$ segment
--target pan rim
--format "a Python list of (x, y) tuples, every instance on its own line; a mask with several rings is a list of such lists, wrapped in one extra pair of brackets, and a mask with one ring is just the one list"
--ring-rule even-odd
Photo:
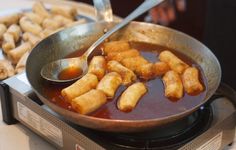
[[(206, 97), (202, 99), (201, 103), (200, 103), (192, 108), (182, 112), (175, 114), (159, 118), (148, 119), (134, 120), (111, 119), (102, 118), (86, 115), (84, 115), (74, 112), (64, 109), (48, 100), (45, 96), (43, 96), (32, 86), (31, 81), (29, 81), (34, 91), (41, 100), (45, 103), (50, 106), (50, 110), (51, 109), (64, 117), (64, 118), (69, 116), (65, 114), (70, 114), (70, 118), (65, 118), (68, 120), (75, 119), (77, 118), (89, 121), (97, 121), (103, 123), (109, 123), (124, 124), (126, 125), (131, 123), (135, 123), (136, 125), (146, 123), (151, 123), (161, 121), (159, 122), (164, 122), (171, 119), (172, 121), (177, 120), (186, 116), (190, 114), (198, 109), (207, 102), (210, 97), (212, 96), (219, 86), (221, 81), (219, 80), (218, 81), (214, 89), (213, 88), (211, 93), (207, 92)], [(220, 74), (218, 75), (221, 80), (222, 73), (219, 61), (209, 48), (208, 48), (203, 44), (199, 41), (192, 37), (180, 31), (159, 25), (154, 25), (158, 27), (159, 28), (163, 28), (172, 31), (176, 34), (180, 34), (182, 36), (189, 38), (199, 45), (200, 45), (205, 48), (212, 57), (217, 64), (219, 71)], [(144, 25), (153, 26), (153, 25), (153, 24), (142, 22), (138, 22), (134, 21), (130, 24), (140, 24)], [(74, 28), (77, 26), (73, 26), (73, 27), (65, 29), (55, 34), (59, 34), (65, 30), (71, 30), (69, 29)], [(99, 21), (101, 22), (94, 22), (88, 24), (94, 24), (101, 23), (99, 24), (106, 23), (103, 21)], [(52, 35), (43, 40), (43, 41), (53, 36), (54, 35)], [(118, 23), (118, 21), (114, 21), (111, 23)], [(26, 72), (28, 72), (27, 67), (26, 68)], [(28, 79), (28, 73), (26, 73), (27, 77)], [(55, 109), (58, 109), (62, 111), (58, 111)], [(27, 59), (27, 64), (29, 63)], [(75, 121), (71, 121), (74, 122), (75, 124)]]

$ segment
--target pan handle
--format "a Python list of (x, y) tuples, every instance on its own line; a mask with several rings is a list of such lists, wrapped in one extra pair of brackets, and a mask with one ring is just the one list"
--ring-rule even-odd
[(211, 103), (213, 101), (218, 98), (225, 97), (229, 99), (235, 107), (236, 109), (236, 91), (232, 88), (226, 84), (224, 83), (220, 83), (220, 85), (214, 95), (210, 98), (209, 103)]
[(95, 12), (97, 21), (104, 21), (109, 22), (113, 21), (113, 16), (112, 9), (111, 5), (110, 0), (93, 0), (94, 5), (95, 9)]

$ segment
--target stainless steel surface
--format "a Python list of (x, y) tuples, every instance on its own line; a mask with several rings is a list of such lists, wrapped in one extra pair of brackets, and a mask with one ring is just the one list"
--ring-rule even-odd
[[(54, 82), (62, 83), (71, 82), (76, 80), (81, 77), (87, 73), (88, 67), (87, 61), (89, 56), (94, 50), (97, 47), (102, 43), (110, 36), (117, 31), (122, 28), (130, 22), (148, 10), (159, 4), (165, 0), (154, 0), (156, 1), (151, 0), (147, 0), (142, 3), (142, 4), (123, 20), (110, 29), (88, 48), (86, 52), (81, 56), (76, 58), (70, 58), (57, 60), (49, 63), (42, 68), (40, 73), (43, 78), (49, 81)], [(65, 68), (69, 68), (70, 67), (78, 67), (83, 71), (82, 75), (76, 77), (71, 79), (59, 79), (58, 76), (62, 70), (63, 71)], [(102, 2), (104, 1), (99, 1)]]
[[(104, 146), (103, 144), (93, 139), (80, 127), (74, 127), (67, 123), (65, 119), (56, 113), (46, 106), (42, 105), (42, 106), (36, 103), (36, 98), (31, 96), (33, 93), (32, 89), (27, 85), (16, 77), (12, 77), (4, 81), (10, 88), (10, 95), (12, 103), (12, 108), (15, 118), (30, 129), (41, 136), (52, 144), (58, 149), (66, 150), (71, 149), (75, 149), (76, 145), (82, 148), (87, 149), (99, 149), (97, 150), (106, 149), (113, 149), (108, 145), (112, 144), (106, 142)], [(230, 101), (226, 98), (221, 98), (216, 100), (212, 103), (213, 111), (214, 109), (213, 122), (210, 128), (202, 134), (184, 145), (179, 149), (184, 150), (195, 149), (200, 148), (203, 144), (207, 143), (206, 148), (210, 145), (210, 148), (216, 147), (218, 143), (221, 150), (224, 147), (233, 142), (234, 135), (236, 122), (236, 113), (235, 109)], [(36, 130), (35, 126), (26, 122), (19, 117), (19, 109), (17, 103), (20, 103), (30, 110), (58, 128), (62, 131), (63, 146), (58, 145), (53, 139), (47, 137), (41, 133), (43, 131)], [(217, 142), (211, 140), (220, 133), (221, 136)], [(23, 88), (16, 88), (21, 87)]]
[(43, 87), (42, 82), (43, 80), (40, 75), (40, 70), (45, 64), (64, 57), (76, 50), (86, 48), (88, 47), (102, 35), (104, 29), (113, 27), (116, 23), (98, 22), (100, 23), (93, 23), (76, 26), (69, 28), (51, 36), (44, 40), (32, 50), (27, 63), (26, 69), (27, 77), (33, 89), (40, 99), (53, 110), (63, 116), (67, 119), (79, 125), (94, 129), (115, 132), (132, 132), (151, 129), (179, 119), (190, 114), (192, 112), (196, 110), (207, 101), (214, 93), (219, 85), (221, 77), (221, 71), (219, 63), (213, 53), (201, 43), (187, 35), (177, 31), (161, 26), (147, 23), (133, 22), (111, 36), (111, 40), (124, 40), (136, 42), (148, 42), (146, 43), (161, 45), (175, 50), (187, 56), (196, 62), (202, 68), (207, 80), (207, 90), (206, 97), (198, 104), (194, 107), (181, 113), (180, 113), (163, 118), (159, 118), (144, 120), (138, 120), (134, 121), (130, 120), (118, 120), (102, 119), (80, 114), (66, 110), (50, 102), (45, 96), (42, 91)]
[(110, 1), (111, 0), (93, 0), (94, 6), (95, 6), (96, 14), (97, 21), (104, 21), (109, 22), (113, 21), (113, 15), (111, 6)]
[[(46, 140), (56, 147), (56, 149), (71, 150), (75, 149), (76, 145), (77, 144), (81, 146), (83, 148), (96, 150), (99, 149), (99, 150), (104, 149), (99, 145), (91, 140), (83, 134), (78, 132), (74, 129), (61, 120), (56, 117), (55, 118), (56, 113), (52, 114), (53, 113), (45, 110), (40, 104), (36, 103), (37, 99), (34, 95), (31, 87), (24, 82), (25, 80), (23, 81), (16, 77), (15, 77), (5, 80), (4, 82), (10, 86), (10, 92), (14, 117), (18, 120), (24, 125), (30, 129), (34, 132), (38, 134)], [(22, 116), (20, 116), (20, 111), (19, 104), (25, 107), (28, 111), (26, 110), (22, 110), (29, 116), (27, 117), (32, 117), (30, 113), (29, 114), (29, 109), (32, 110), (34, 117), (32, 123), (34, 124), (31, 124), (22, 119)], [(53, 125), (50, 127), (55, 127), (59, 129), (56, 133), (55, 130), (48, 128), (49, 132), (54, 134), (50, 135), (52, 136), (45, 134), (42, 130), (38, 130), (37, 126), (48, 126), (49, 128), (48, 124), (49, 124)], [(36, 101), (32, 101), (33, 98)], [(18, 77), (20, 76), (22, 75), (18, 75)], [(38, 122), (40, 119), (40, 123)], [(51, 135), (56, 134), (53, 136)], [(72, 142), (73, 144), (70, 143)]]

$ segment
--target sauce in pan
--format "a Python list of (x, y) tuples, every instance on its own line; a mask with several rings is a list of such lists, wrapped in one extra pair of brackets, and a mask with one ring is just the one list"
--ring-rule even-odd
[[(100, 108), (94, 112), (88, 115), (100, 118), (112, 119), (131, 120), (138, 120), (159, 118), (166, 117), (172, 115), (178, 114), (187, 110), (191, 109), (202, 102), (205, 98), (207, 89), (206, 85), (206, 80), (201, 69), (196, 63), (185, 56), (179, 53), (174, 51), (175, 56), (176, 55), (191, 66), (196, 66), (200, 71), (200, 77), (201, 81), (205, 87), (205, 90), (199, 94), (195, 96), (188, 95), (187, 93), (184, 93), (184, 96), (180, 99), (176, 101), (171, 100), (165, 97), (164, 92), (164, 86), (160, 76), (153, 80), (144, 81), (149, 91), (142, 97), (133, 111), (127, 113), (120, 111), (117, 107), (117, 103), (121, 94), (128, 87), (120, 86), (116, 93), (115, 97), (111, 100), (108, 100), (108, 102)], [(54, 103), (59, 106), (69, 110), (74, 111), (71, 107), (70, 104), (66, 103), (60, 93), (62, 89), (69, 85), (50, 85), (45, 82), (44, 90), (45, 96)], [(161, 51), (166, 50), (171, 50), (168, 48), (162, 47), (160, 46), (142, 43), (131, 43), (132, 47), (138, 49), (145, 58), (152, 62), (156, 62), (158, 59), (158, 55)], [(78, 51), (68, 56), (69, 57), (73, 57), (80, 56), (84, 51)], [(97, 55), (101, 54), (101, 51), (99, 49), (93, 54)]]
[(58, 76), (58, 79), (63, 80), (67, 80), (75, 78), (80, 76), (80, 74), (81, 76), (83, 72), (81, 68), (72, 66), (73, 67), (69, 67), (61, 71)]

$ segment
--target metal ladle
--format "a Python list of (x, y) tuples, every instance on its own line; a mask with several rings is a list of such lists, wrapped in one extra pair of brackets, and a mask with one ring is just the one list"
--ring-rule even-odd
[[(137, 8), (129, 15), (118, 24), (111, 29), (102, 36), (94, 43), (93, 43), (83, 55), (79, 57), (73, 58), (59, 59), (61, 60), (54, 61), (44, 66), (41, 70), (41, 76), (45, 79), (52, 82), (62, 83), (71, 82), (76, 80), (80, 78), (87, 73), (88, 67), (88, 56), (92, 53), (94, 49), (115, 32), (117, 31), (142, 14), (157, 5), (164, 1), (165, 0), (146, 0)], [(64, 70), (71, 67), (74, 67), (79, 68), (82, 70), (82, 74), (76, 77), (68, 79), (63, 80), (58, 78), (59, 74)]]

